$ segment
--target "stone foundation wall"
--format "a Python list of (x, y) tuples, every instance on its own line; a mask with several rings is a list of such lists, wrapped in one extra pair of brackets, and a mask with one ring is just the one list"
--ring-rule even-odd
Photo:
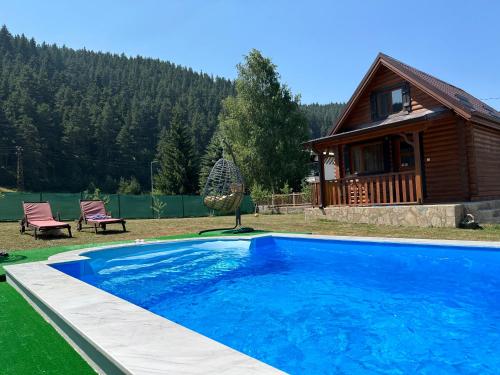
[(307, 208), (305, 211), (306, 220), (323, 219), (342, 222), (400, 226), (437, 227), (457, 227), (464, 216), (464, 208), (463, 204), (444, 204), (440, 205), (419, 205), (397, 206), (350, 207), (346, 206), (340, 207), (328, 207), (324, 209), (314, 208)]
[(304, 213), (306, 209), (310, 209), (312, 207), (310, 206), (285, 206), (281, 207), (271, 206), (259, 206), (259, 210), (258, 212), (262, 214), (293, 214)]
[(471, 214), (474, 216), (475, 220), (481, 223), (500, 224), (500, 200), (491, 200), (489, 201), (485, 201), (469, 202), (463, 203), (464, 207), (464, 214)]

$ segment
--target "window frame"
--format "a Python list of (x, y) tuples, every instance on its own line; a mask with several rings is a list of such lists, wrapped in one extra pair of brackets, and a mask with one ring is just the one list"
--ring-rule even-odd
[[(350, 172), (349, 176), (354, 176), (373, 175), (385, 173), (385, 163), (384, 159), (385, 155), (384, 148), (384, 140), (377, 140), (367, 143), (362, 143), (354, 144), (349, 147), (349, 166)], [(375, 145), (380, 145), (381, 149), (382, 166), (380, 170), (366, 171), (366, 167), (364, 158), (365, 156), (365, 148)], [(360, 156), (361, 172), (355, 172), (354, 160), (355, 156), (354, 156), (356, 149), (360, 149)]]
[[(412, 145), (408, 143), (400, 136), (395, 139), (395, 146), (394, 148), (396, 152), (395, 159), (395, 160), (397, 164), (397, 170), (401, 172), (407, 171), (411, 171), (415, 169), (415, 165), (414, 150)], [(402, 157), (405, 156), (409, 156), (413, 157), (413, 165), (403, 166), (402, 165)], [(408, 151), (402, 152), (401, 147), (402, 143), (405, 143), (409, 145), (412, 151)]]
[[(385, 87), (380, 89), (372, 91), (370, 95), (370, 103), (372, 118), (373, 121), (382, 120), (392, 115), (400, 113), (409, 113), (411, 110), (411, 105), (410, 88), (409, 84), (407, 82), (399, 84)], [(391, 102), (387, 107), (392, 109), (393, 104), (392, 101), (392, 92), (397, 90), (401, 90), (401, 95), (402, 99), (401, 106), (401, 110), (397, 112), (389, 112), (385, 115), (379, 115), (379, 107), (380, 97), (385, 94), (387, 95)]]

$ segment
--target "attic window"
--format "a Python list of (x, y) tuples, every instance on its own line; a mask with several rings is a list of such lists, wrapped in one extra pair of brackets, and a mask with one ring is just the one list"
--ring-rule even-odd
[(404, 108), (408, 113), (410, 109), (409, 89), (407, 85), (395, 87), (389, 89), (383, 90), (372, 93), (371, 99), (372, 120), (378, 120), (383, 119), (392, 114), (401, 112)]

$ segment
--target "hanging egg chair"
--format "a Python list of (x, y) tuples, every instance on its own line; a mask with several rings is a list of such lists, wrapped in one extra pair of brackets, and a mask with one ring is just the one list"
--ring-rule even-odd
[(223, 228), (204, 230), (199, 232), (200, 235), (204, 232), (226, 230), (235, 233), (240, 233), (253, 231), (253, 229), (241, 227), (241, 221), (240, 206), (243, 200), (245, 190), (243, 178), (239, 169), (233, 161), (221, 158), (214, 165), (207, 179), (202, 195), (204, 205), (208, 208), (222, 214), (226, 214), (234, 212), (236, 217), (236, 225), (232, 228)]

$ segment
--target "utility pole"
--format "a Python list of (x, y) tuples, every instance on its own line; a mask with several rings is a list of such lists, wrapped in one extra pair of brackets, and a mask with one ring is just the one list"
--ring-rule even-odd
[(17, 190), (20, 192), (24, 190), (24, 182), (23, 161), (23, 147), (19, 146), (16, 146), (17, 164)]
[(154, 195), (154, 181), (153, 168), (153, 164), (160, 162), (157, 160), (153, 160), (150, 164), (150, 170), (151, 188), (151, 195)]

